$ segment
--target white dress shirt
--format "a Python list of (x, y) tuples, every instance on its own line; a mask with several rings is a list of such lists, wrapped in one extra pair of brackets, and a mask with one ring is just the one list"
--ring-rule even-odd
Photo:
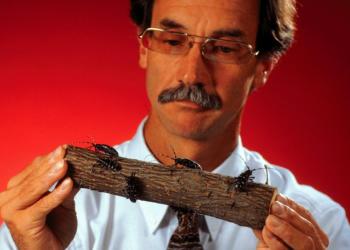
[[(77, 232), (68, 249), (86, 249), (103, 250), (112, 249), (135, 250), (165, 250), (169, 240), (178, 223), (174, 212), (166, 205), (143, 201), (132, 202), (126, 198), (84, 189), (81, 189), (75, 197), (78, 225)], [(229, 157), (212, 172), (230, 176), (237, 176), (245, 170), (247, 165), (252, 169), (261, 168), (267, 163), (272, 169), (268, 170), (269, 184), (278, 188), (279, 192), (291, 198), (308, 209), (329, 237), (330, 241), (329, 249), (341, 250), (350, 249), (350, 227), (343, 208), (327, 196), (308, 186), (298, 184), (293, 174), (287, 169), (269, 164), (260, 154), (245, 149), (239, 139), (238, 145)], [(250, 228), (243, 227), (232, 223), (205, 215), (205, 222), (200, 230), (200, 239), (205, 250), (213, 249), (220, 250), (232, 249), (239, 250), (256, 249), (257, 240)], [(119, 154), (124, 157), (156, 162), (145, 142), (143, 135), (143, 128), (144, 122), (142, 122), (132, 140), (125, 142), (117, 147)], [(7, 228), (4, 224), (0, 230), (0, 249), (16, 249)], [(264, 169), (260, 171), (254, 171), (255, 182), (265, 183), (267, 175)]]

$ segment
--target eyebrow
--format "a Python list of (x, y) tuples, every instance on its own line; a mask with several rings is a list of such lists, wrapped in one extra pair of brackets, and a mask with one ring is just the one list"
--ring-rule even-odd
[[(238, 29), (221, 29), (213, 31), (210, 37), (216, 38), (225, 37), (240, 38), (245, 37), (245, 33), (242, 30)], [(167, 18), (165, 18), (160, 21), (160, 23), (161, 27), (165, 29), (178, 29), (187, 30), (186, 26), (183, 25), (174, 20)]]
[(215, 38), (225, 37), (229, 37), (238, 38), (245, 37), (245, 35), (243, 31), (238, 29), (219, 29), (221, 30), (217, 30), (212, 33), (211, 36)]
[(160, 23), (161, 26), (166, 29), (182, 29), (187, 30), (187, 28), (183, 25), (175, 21), (168, 18), (165, 18), (161, 20)]

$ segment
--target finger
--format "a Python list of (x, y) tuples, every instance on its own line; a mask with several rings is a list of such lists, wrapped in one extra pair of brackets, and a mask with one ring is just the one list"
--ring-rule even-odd
[(73, 187), (72, 191), (70, 193), (67, 197), (62, 203), (61, 205), (65, 208), (70, 209), (74, 209), (75, 205), (74, 200), (74, 198), (79, 191), (80, 190), (79, 188), (75, 188)]
[(35, 167), (35, 166), (40, 165), (43, 160), (43, 157), (39, 156), (34, 159), (32, 163), (18, 174), (10, 179), (7, 185), (7, 189), (10, 189), (16, 186), (20, 183), (25, 179), (26, 179), (28, 175), (32, 172)]
[(40, 156), (35, 158), (31, 164), (18, 174), (10, 179), (7, 185), (7, 190), (1, 193), (0, 196), (0, 207), (1, 207), (5, 204), (9, 203), (11, 200), (16, 199), (20, 196), (23, 191), (23, 189), (19, 187), (22, 184), (27, 185), (28, 181), (28, 177), (30, 176), (33, 171), (38, 172), (34, 170), (39, 166), (43, 165), (44, 159), (44, 157)]
[(263, 241), (262, 232), (262, 231), (254, 229), (253, 232), (255, 236), (256, 236), (259, 241)]
[[(23, 172), (11, 179), (8, 184), (8, 189), (0, 194), (0, 207), (2, 207), (6, 204), (10, 203), (12, 199), (13, 200), (17, 200), (22, 204), (23, 200), (17, 198), (25, 195), (25, 198), (30, 198), (26, 194), (30, 191), (32, 186), (38, 184), (38, 180), (41, 180), (42, 176), (41, 177), (39, 172), (43, 172), (40, 174), (43, 175), (44, 170), (40, 171), (34, 170), (32, 169), (37, 168), (49, 169), (51, 166), (47, 164), (45, 166), (43, 157), (37, 157), (30, 166), (26, 168)], [(61, 150), (56, 150), (57, 153)], [(34, 171), (36, 173), (31, 173)], [(13, 205), (17, 206), (14, 203)]]
[(257, 247), (256, 246), (257, 250), (261, 250), (268, 249), (268, 245), (265, 242), (262, 235), (262, 231), (258, 230), (253, 230), (254, 235), (255, 235), (258, 240)]
[(73, 184), (72, 180), (68, 177), (65, 180), (57, 186), (51, 193), (44, 197), (34, 204), (28, 209), (28, 213), (32, 216), (33, 220), (40, 219), (38, 220), (45, 218), (53, 209), (57, 207), (64, 202), (64, 200), (68, 198), (71, 193), (73, 188)]
[(54, 151), (44, 156), (36, 157), (31, 164), (17, 175), (10, 179), (7, 185), (7, 189), (10, 189), (18, 185), (24, 181), (32, 173), (38, 173), (37, 169), (40, 169), (40, 166), (44, 165), (46, 161), (47, 162), (51, 160), (49, 159), (56, 159), (63, 158), (63, 157), (65, 153), (66, 145), (62, 145), (62, 146), (57, 147)]
[(327, 247), (329, 244), (329, 240), (327, 234), (326, 234), (315, 220), (310, 212), (305, 208), (289, 198), (281, 194), (278, 194), (276, 200), (285, 205), (293, 210), (298, 214), (304, 217), (307, 221), (311, 222), (315, 229), (323, 244)]
[(57, 149), (44, 157), (42, 163), (36, 167), (35, 171), (32, 171), (28, 177), (26, 178), (32, 180), (37, 180), (38, 176), (42, 176), (48, 173), (48, 171), (51, 171), (55, 164), (60, 161), (64, 159), (65, 151), (65, 146), (59, 146)]
[(288, 247), (277, 237), (265, 226), (262, 231), (262, 236), (265, 243), (268, 247), (268, 249), (277, 249), (281, 250), (288, 249)]
[(8, 204), (14, 199), (17, 197), (18, 197), (19, 191), (20, 190), (15, 190), (9, 189), (11, 190), (6, 190), (0, 193), (0, 208), (2, 208)]
[[(37, 166), (41, 166), (41, 168), (48, 168), (43, 166), (45, 161), (44, 162), (44, 157), (37, 157), (30, 166), (29, 166), (23, 171), (21, 173), (14, 177), (9, 181), (7, 190), (1, 193), (0, 194), (0, 207), (2, 207), (6, 204), (10, 203), (13, 200), (18, 200), (22, 204), (23, 200), (17, 198), (24, 196), (28, 198), (26, 195), (34, 184), (38, 182), (39, 177), (38, 176), (38, 171), (32, 169), (37, 168)], [(32, 175), (33, 170), (36, 172)], [(11, 204), (16, 206), (17, 205)], [(28, 177), (31, 176), (31, 178)]]
[(316, 229), (315, 225), (314, 225), (308, 220), (302, 216), (297, 213), (296, 211), (289, 207), (283, 204), (278, 201), (275, 201), (272, 206), (271, 209), (272, 214), (273, 214), (290, 224), (305, 235), (312, 237), (313, 240), (318, 249), (323, 247), (322, 246), (322, 241), (319, 234)]
[(311, 249), (309, 250), (315, 249), (315, 243), (314, 239), (310, 236), (305, 234), (294, 227), (290, 224), (274, 215), (269, 215), (266, 220), (266, 225), (267, 229), (287, 245), (293, 248), (294, 249)]
[(317, 234), (315, 227), (309, 220), (304, 217), (300, 215), (293, 209), (277, 201), (275, 201), (272, 205), (271, 209), (271, 213), (276, 216), (289, 223), (296, 228), (305, 234), (309, 235), (313, 235)]
[(20, 191), (19, 195), (13, 201), (13, 210), (20, 210), (32, 205), (42, 197), (49, 189), (52, 185), (60, 179), (63, 178), (67, 170), (67, 164), (64, 160), (60, 160), (53, 165), (50, 170), (49, 170), (41, 176), (40, 176), (35, 179), (29, 179), (18, 188)]

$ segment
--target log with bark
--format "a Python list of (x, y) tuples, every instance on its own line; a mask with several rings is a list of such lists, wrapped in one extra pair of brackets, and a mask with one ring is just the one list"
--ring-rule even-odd
[(120, 157), (112, 157), (106, 158), (106, 154), (78, 147), (68, 146), (65, 157), (69, 165), (68, 174), (72, 179), (76, 187), (84, 188), (126, 197), (133, 201), (137, 199), (170, 205), (176, 207), (191, 209), (198, 213), (211, 216), (255, 229), (262, 229), (269, 212), (270, 205), (277, 193), (276, 188), (259, 183), (249, 182), (244, 190), (236, 190), (234, 184), (237, 177), (230, 177), (212, 173), (197, 169), (191, 169), (174, 165), (169, 166)]

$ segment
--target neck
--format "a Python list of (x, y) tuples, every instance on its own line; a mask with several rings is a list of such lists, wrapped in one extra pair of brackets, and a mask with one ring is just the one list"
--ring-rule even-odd
[(204, 170), (211, 171), (220, 165), (232, 152), (237, 147), (240, 127), (240, 121), (241, 115), (238, 115), (234, 121), (223, 129), (218, 129), (218, 132), (203, 139), (195, 139), (177, 135), (168, 131), (162, 126), (158, 120), (148, 119), (144, 128), (144, 134), (147, 145), (152, 153), (158, 161), (165, 165), (173, 165), (175, 156), (179, 158), (186, 158), (198, 162)]

